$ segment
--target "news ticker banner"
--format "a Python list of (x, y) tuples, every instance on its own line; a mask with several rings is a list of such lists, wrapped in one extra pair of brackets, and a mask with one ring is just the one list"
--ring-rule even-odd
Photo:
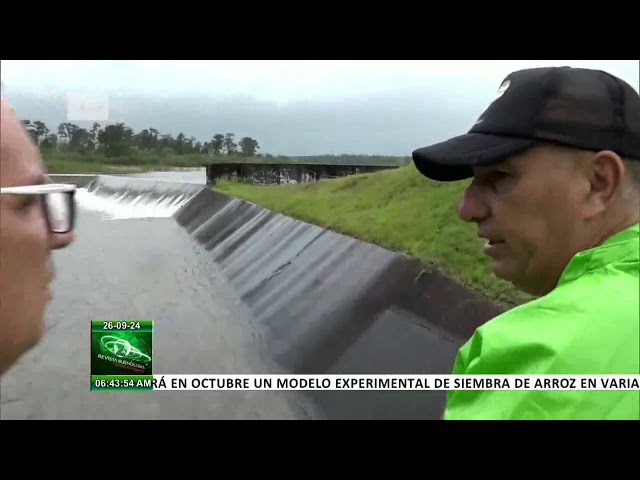
[(386, 391), (469, 390), (640, 390), (640, 375), (440, 375), (418, 374), (334, 374), (327, 375), (289, 374), (154, 374), (152, 366), (154, 321), (150, 320), (93, 320), (91, 324), (91, 390), (218, 391), (298, 391), (321, 390), (329, 391), (362, 390)]
[(153, 390), (153, 338), (154, 324), (152, 320), (92, 320), (91, 325), (91, 390), (108, 390), (119, 389), (142, 390)]
[(388, 374), (378, 375), (337, 374), (327, 375), (301, 375), (279, 374), (265, 375), (235, 374), (192, 374), (182, 375), (166, 374), (155, 374), (151, 376), (112, 376), (94, 377), (94, 389), (111, 390), (129, 389), (163, 391), (304, 391), (316, 390), (333, 391), (358, 390), (391, 391), (481, 390), (517, 390), (606, 391), (617, 390), (636, 391), (640, 389), (640, 375), (401, 375)]

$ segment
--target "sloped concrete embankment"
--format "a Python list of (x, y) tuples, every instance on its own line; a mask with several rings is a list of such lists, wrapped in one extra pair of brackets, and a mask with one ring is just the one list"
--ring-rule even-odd
[[(253, 311), (254, 320), (263, 330), (271, 356), (285, 370), (294, 373), (450, 373), (458, 347), (470, 336), (474, 328), (499, 312), (493, 305), (467, 292), (456, 284), (432, 272), (425, 272), (420, 264), (394, 252), (272, 212), (258, 206), (205, 189), (184, 205), (173, 217), (210, 253), (237, 292)], [(444, 404), (444, 392), (404, 392), (346, 391), (342, 392), (310, 392), (329, 418), (440, 418)]]

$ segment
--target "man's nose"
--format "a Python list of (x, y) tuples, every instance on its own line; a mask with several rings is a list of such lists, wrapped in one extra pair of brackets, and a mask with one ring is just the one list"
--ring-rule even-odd
[(490, 209), (486, 197), (483, 192), (483, 189), (478, 186), (474, 181), (470, 186), (466, 188), (459, 203), (458, 210), (459, 217), (464, 221), (471, 222), (477, 222), (484, 219), (490, 215)]
[(54, 233), (50, 234), (50, 239), (51, 249), (54, 250), (65, 248), (73, 242), (75, 238), (73, 232), (61, 234)]

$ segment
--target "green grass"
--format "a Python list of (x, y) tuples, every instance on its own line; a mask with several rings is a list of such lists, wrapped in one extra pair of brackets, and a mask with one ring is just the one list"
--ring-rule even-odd
[(44, 152), (43, 161), (48, 172), (60, 174), (67, 173), (100, 173), (104, 174), (117, 173), (137, 173), (151, 171), (163, 171), (184, 168), (203, 168), (203, 164), (190, 157), (170, 156), (160, 158), (147, 155), (142, 155), (134, 157), (122, 157), (108, 158), (102, 155), (84, 155), (67, 152)]
[(506, 309), (532, 299), (492, 274), (489, 259), (482, 253), (482, 243), (476, 235), (475, 227), (457, 218), (456, 207), (467, 182), (439, 183), (430, 181), (419, 174), (413, 164), (393, 170), (297, 185), (273, 186), (256, 186), (239, 182), (221, 181), (214, 186), (214, 190), (252, 202), (274, 211), (345, 234), (418, 259), (424, 264), (437, 269), (448, 277), (481, 294)]
[(188, 156), (139, 154), (123, 157), (106, 157), (100, 154), (81, 154), (73, 152), (50, 150), (44, 149), (42, 153), (43, 162), (49, 173), (131, 173), (151, 171), (171, 170), (177, 168), (204, 167), (202, 156)]
[(76, 173), (99, 173), (103, 174), (120, 173), (136, 173), (159, 169), (149, 166), (124, 166), (95, 163), (89, 163), (70, 160), (54, 160), (50, 161), (46, 161), (45, 165), (48, 172), (53, 174)]

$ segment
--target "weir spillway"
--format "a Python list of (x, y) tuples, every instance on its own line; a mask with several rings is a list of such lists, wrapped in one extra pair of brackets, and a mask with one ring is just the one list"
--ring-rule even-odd
[(76, 244), (54, 254), (57, 275), (53, 300), (47, 315), (47, 333), (42, 343), (26, 355), (2, 382), (0, 418), (177, 418), (200, 419), (217, 418), (440, 419), (445, 399), (443, 391), (233, 392), (89, 392), (89, 324), (92, 319), (155, 319), (154, 372), (175, 374), (218, 373), (450, 373), (458, 347), (470, 336), (474, 328), (499, 312), (495, 306), (402, 255), (214, 191), (206, 185), (153, 179), (101, 175), (93, 177), (60, 177), (54, 181), (72, 181), (82, 187), (78, 193), (80, 212)]

